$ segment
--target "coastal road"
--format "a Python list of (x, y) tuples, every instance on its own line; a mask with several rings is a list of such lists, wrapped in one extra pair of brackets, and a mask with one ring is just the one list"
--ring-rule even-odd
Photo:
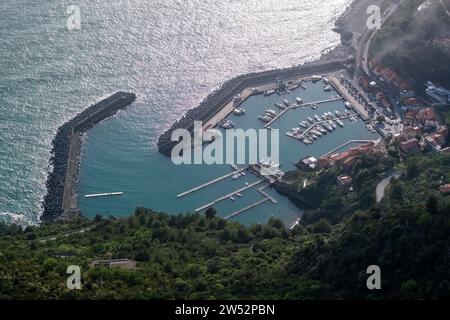
[[(365, 30), (361, 36), (360, 35), (360, 40), (358, 45), (356, 49), (357, 49), (355, 65), (356, 65), (355, 76), (354, 78), (356, 82), (359, 77), (359, 70), (362, 68), (367, 75), (370, 75), (370, 72), (368, 64), (368, 56), (371, 42), (374, 38), (379, 30), (374, 31), (369, 29), (370, 28), (365, 28)], [(384, 17), (382, 17), (381, 28), (384, 24), (395, 11), (404, 0), (402, 0), (398, 3), (393, 3), (388, 7), (389, 13)]]

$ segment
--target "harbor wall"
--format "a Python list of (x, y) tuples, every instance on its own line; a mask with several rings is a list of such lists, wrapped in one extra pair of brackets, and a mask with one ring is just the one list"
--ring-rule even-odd
[(194, 121), (201, 121), (206, 122), (218, 112), (238, 94), (247, 88), (254, 87), (273, 82), (277, 80), (285, 80), (300, 76), (305, 76), (313, 74), (319, 74), (331, 72), (344, 68), (346, 64), (354, 62), (352, 58), (346, 58), (333, 61), (326, 61), (324, 62), (320, 60), (296, 67), (266, 71), (257, 73), (252, 73), (238, 76), (226, 82), (218, 89), (210, 94), (198, 107), (191, 109), (180, 119), (173, 124), (172, 127), (161, 135), (158, 140), (158, 148), (159, 152), (169, 157), (173, 148), (177, 143), (170, 140), (173, 131), (180, 128), (189, 129), (192, 133)]
[(41, 221), (45, 223), (51, 222), (62, 217), (69, 217), (78, 212), (77, 207), (77, 200), (75, 191), (78, 177), (81, 146), (81, 134), (99, 122), (113, 115), (133, 102), (136, 98), (135, 93), (117, 92), (109, 97), (89, 107), (59, 128), (55, 137), (52, 143), (52, 154), (50, 163), (53, 168), (47, 179), (47, 193), (43, 201), (43, 212), (41, 216)]

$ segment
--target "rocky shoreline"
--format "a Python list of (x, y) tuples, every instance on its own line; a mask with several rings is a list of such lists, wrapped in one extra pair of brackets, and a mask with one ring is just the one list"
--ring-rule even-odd
[(61, 126), (52, 142), (52, 156), (49, 162), (53, 168), (47, 179), (47, 193), (43, 201), (43, 212), (40, 218), (43, 223), (52, 222), (59, 218), (64, 218), (77, 213), (76, 207), (71, 206), (70, 197), (74, 197), (75, 186), (78, 179), (80, 150), (81, 146), (81, 135), (87, 130), (97, 123), (114, 114), (119, 110), (132, 103), (136, 98), (135, 93), (117, 92), (109, 97), (87, 108), (72, 119)]

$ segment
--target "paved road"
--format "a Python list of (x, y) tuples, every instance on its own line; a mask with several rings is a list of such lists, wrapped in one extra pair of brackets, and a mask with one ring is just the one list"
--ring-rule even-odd
[(401, 173), (397, 172), (392, 173), (392, 174), (380, 181), (376, 188), (376, 199), (377, 203), (381, 201), (384, 197), (386, 188), (390, 183), (393, 178), (397, 178), (400, 177)]
[[(368, 59), (368, 55), (371, 43), (378, 31), (379, 30), (374, 31), (366, 28), (365, 32), (361, 35), (360, 39), (362, 39), (357, 47), (356, 61), (355, 63), (356, 67), (355, 76), (355, 80), (358, 80), (360, 67), (364, 70), (365, 73), (369, 75)], [(403, 0), (397, 4), (393, 2), (389, 8), (389, 12), (386, 16), (381, 19), (381, 28), (389, 18), (396, 10)], [(368, 41), (364, 41), (365, 38)]]

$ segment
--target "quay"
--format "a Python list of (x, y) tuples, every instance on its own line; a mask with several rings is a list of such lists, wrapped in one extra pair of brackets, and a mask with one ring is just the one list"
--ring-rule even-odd
[(367, 121), (371, 119), (367, 111), (364, 107), (364, 106), (360, 104), (342, 84), (338, 78), (334, 75), (330, 75), (329, 79), (330, 83), (333, 87), (346, 101), (350, 103), (354, 110), (359, 114), (363, 121)]
[(233, 171), (227, 174), (207, 182), (203, 184), (186, 191), (177, 195), (178, 198), (184, 197), (185, 196), (202, 189), (207, 187), (211, 185), (221, 181), (227, 178), (236, 174), (238, 174), (248, 169), (248, 167), (245, 167), (245, 168)]
[(380, 140), (350, 140), (343, 144), (326, 153), (319, 157), (322, 158), (328, 156), (332, 154), (338, 150), (341, 149), (350, 144), (357, 143), (365, 143), (376, 142)]

